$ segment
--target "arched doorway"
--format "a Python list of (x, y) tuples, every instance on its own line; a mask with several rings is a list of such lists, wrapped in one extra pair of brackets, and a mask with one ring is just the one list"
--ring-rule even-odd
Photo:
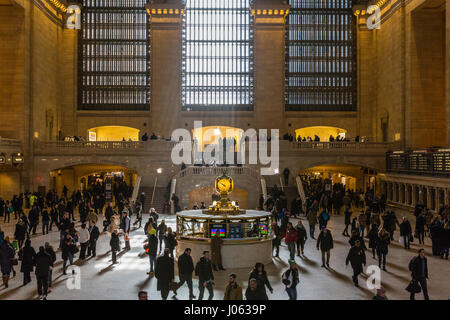
[(101, 127), (96, 127), (88, 129), (88, 141), (139, 141), (139, 134), (140, 130), (135, 128), (124, 126), (99, 126)]
[(341, 128), (326, 126), (312, 126), (310, 127), (301, 128), (295, 130), (296, 136), (296, 140), (300, 136), (302, 139), (306, 137), (311, 137), (313, 141), (316, 134), (320, 139), (320, 141), (325, 142), (329, 141), (331, 136), (333, 136), (335, 140), (338, 136), (345, 139), (347, 130)]
[(193, 132), (193, 139), (198, 142), (198, 151), (203, 151), (208, 145), (217, 144), (224, 139), (228, 138), (235, 139), (236, 143), (235, 151), (239, 150), (240, 141), (244, 132), (243, 129), (225, 126), (208, 126), (206, 127), (196, 128), (192, 130)]

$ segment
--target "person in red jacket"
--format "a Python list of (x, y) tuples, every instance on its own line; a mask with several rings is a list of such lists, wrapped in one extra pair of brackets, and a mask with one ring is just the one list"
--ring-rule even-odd
[(295, 258), (295, 246), (297, 242), (298, 236), (296, 231), (293, 226), (291, 222), (289, 222), (287, 226), (286, 234), (285, 238), (285, 242), (290, 252), (290, 260), (294, 260)]

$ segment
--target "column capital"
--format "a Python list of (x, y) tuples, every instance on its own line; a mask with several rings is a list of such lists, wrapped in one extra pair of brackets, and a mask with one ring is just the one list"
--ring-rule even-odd
[(289, 14), (290, 6), (286, 1), (282, 0), (254, 0), (251, 4), (250, 8), (251, 12), (255, 19), (255, 26), (263, 25), (282, 26), (284, 27), (285, 21), (285, 17)]

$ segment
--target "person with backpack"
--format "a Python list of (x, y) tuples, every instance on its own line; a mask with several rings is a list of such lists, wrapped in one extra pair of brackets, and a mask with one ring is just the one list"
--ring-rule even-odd
[(214, 286), (214, 278), (211, 261), (209, 257), (209, 251), (203, 251), (203, 255), (197, 263), (195, 269), (195, 273), (198, 277), (199, 281), (199, 296), (198, 300), (202, 300), (203, 298), (205, 288), (208, 290), (209, 294), (208, 300), (212, 300), (214, 295), (213, 284)]
[(156, 230), (152, 229), (148, 235), (148, 241), (144, 248), (146, 252), (149, 256), (150, 264), (150, 271), (146, 274), (150, 274), (154, 273), (154, 267), (156, 263), (156, 261), (158, 250), (158, 240), (156, 236)]
[(415, 300), (415, 294), (420, 292), (418, 285), (420, 284), (420, 287), (423, 292), (424, 298), (425, 300), (429, 300), (428, 292), (427, 287), (428, 271), (427, 260), (424, 249), (422, 248), (418, 250), (418, 256), (414, 257), (410, 262), (408, 267), (411, 272), (411, 276), (412, 278), (410, 286), (408, 286), (407, 290), (410, 291), (410, 300)]
[(296, 288), (299, 282), (299, 271), (297, 267), (297, 265), (294, 260), (289, 260), (289, 265), (290, 265), (289, 269), (285, 271), (282, 275), (282, 282), (285, 286), (285, 289), (289, 297), (289, 300), (297, 300), (297, 290)]

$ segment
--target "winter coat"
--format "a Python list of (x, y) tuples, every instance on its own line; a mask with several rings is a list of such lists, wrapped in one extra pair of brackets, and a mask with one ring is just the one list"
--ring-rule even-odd
[(209, 280), (214, 280), (214, 276), (212, 271), (212, 267), (211, 260), (204, 258), (206, 257), (201, 257), (199, 261), (197, 263), (195, 269), (195, 273), (198, 277), (200, 283), (202, 283)]
[(193, 260), (191, 256), (185, 253), (184, 253), (178, 257), (178, 266), (179, 274), (188, 275), (192, 275), (192, 273), (194, 270)]
[(35, 257), (35, 262), (36, 268), (35, 273), (37, 277), (48, 277), (49, 270), (52, 265), (53, 267), (53, 262), (51, 257), (44, 251), (45, 252), (38, 252)]
[(285, 239), (285, 243), (288, 244), (292, 242), (295, 243), (297, 243), (298, 237), (297, 233), (294, 228), (291, 230), (287, 229)]
[(267, 274), (265, 270), (264, 269), (260, 275), (256, 269), (255, 269), (250, 273), (249, 280), (253, 278), (256, 279), (257, 283), (257, 287), (266, 295), (266, 299), (263, 300), (268, 300), (266, 290), (266, 285), (267, 287), (271, 291), (273, 290), (267, 276)]
[(12, 270), (11, 260), (15, 255), (15, 251), (11, 244), (5, 241), (4, 240), (0, 246), (0, 262), (1, 272), (4, 274), (9, 274)]
[(15, 231), (14, 236), (16, 240), (20, 241), (25, 239), (26, 230), (24, 225), (18, 224), (16, 224), (16, 228)]
[(439, 245), (441, 249), (449, 248), (450, 246), (450, 229), (448, 229), (442, 228), (438, 237), (439, 239)]
[[(224, 300), (243, 300), (242, 288), (241, 288), (237, 283), (232, 286), (229, 283), (226, 287), (224, 293)], [(229, 293), (229, 294), (226, 293), (230, 292)]]
[[(411, 274), (414, 279), (421, 279), (422, 277), (422, 260), (418, 255), (411, 260), (409, 267), (410, 267)], [(428, 278), (428, 274), (427, 259), (425, 256), (424, 259), (423, 257), (425, 264), (424, 263), (425, 268), (424, 273), (425, 273), (425, 277)]]
[(245, 294), (246, 300), (269, 300), (267, 294), (258, 287), (257, 287), (255, 291), (252, 291), (249, 286), (246, 290)]
[(377, 241), (378, 237), (378, 233), (377, 229), (371, 229), (368, 234), (369, 240), (369, 248), (375, 248), (376, 250)]
[(95, 226), (89, 227), (88, 231), (89, 229), (90, 235), (90, 239), (91, 241), (96, 240), (99, 238), (100, 233), (98, 227), (94, 225)]
[(425, 227), (426, 223), (426, 219), (423, 215), (419, 215), (416, 220), (416, 223), (415, 230), (417, 233), (424, 232)]
[(321, 251), (327, 251), (333, 249), (334, 245), (333, 240), (333, 238), (330, 231), (328, 229), (327, 232), (321, 231), (318, 237), (317, 242), (317, 246), (318, 250), (320, 248)]
[(344, 213), (345, 217), (344, 223), (346, 224), (344, 225), (348, 225), (352, 222), (351, 221), (352, 212), (346, 210)]
[(297, 233), (297, 243), (305, 243), (305, 242), (307, 239), (307, 232), (304, 226), (302, 225), (297, 225), (295, 228), (295, 229)]
[(177, 244), (176, 238), (174, 233), (170, 233), (172, 234), (167, 234), (165, 237), (165, 242), (170, 251), (171, 250), (175, 249), (175, 248)]
[(111, 236), (110, 244), (111, 248), (111, 251), (120, 251), (120, 239), (118, 234), (112, 233)]
[(346, 259), (346, 265), (350, 262), (353, 269), (357, 271), (362, 272), (364, 267), (362, 266), (366, 264), (366, 257), (364, 251), (362, 247), (358, 247), (354, 246), (349, 250), (349, 252)]
[(214, 236), (216, 237), (211, 238), (211, 260), (212, 264), (217, 265), (222, 265), (222, 261), (221, 248), (223, 241), (220, 237)]
[(170, 284), (170, 283), (174, 278), (174, 259), (167, 255), (165, 255), (157, 258), (155, 268), (155, 276), (157, 279), (157, 290), (160, 291), (164, 288), (168, 288)]
[(162, 240), (163, 239), (165, 238), (165, 235), (167, 231), (167, 225), (162, 223), (157, 227), (158, 234), (158, 238)]
[(24, 247), (22, 253), (22, 257), (21, 272), (32, 272), (34, 267), (34, 259), (36, 254), (34, 248), (30, 246), (31, 247)]
[(148, 238), (148, 245), (147, 243), (148, 253), (149, 255), (153, 255), (156, 256), (158, 251), (158, 240), (156, 236), (157, 235), (149, 235)]
[(390, 235), (387, 233), (382, 234), (384, 235), (379, 234), (377, 239), (376, 248), (378, 254), (388, 254), (388, 247), (390, 243)]
[(361, 214), (360, 216), (359, 214), (358, 221), (361, 228), (365, 228), (367, 224), (367, 219), (365, 214)]
[(400, 236), (409, 236), (412, 232), (412, 230), (410, 222), (407, 220), (405, 221), (403, 221), (400, 225)]

